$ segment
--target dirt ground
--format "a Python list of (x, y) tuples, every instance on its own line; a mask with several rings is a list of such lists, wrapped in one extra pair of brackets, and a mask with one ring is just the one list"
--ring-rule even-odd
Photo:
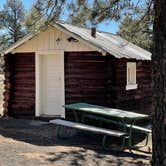
[(102, 149), (101, 144), (101, 136), (95, 135), (90, 135), (80, 134), (71, 138), (65, 139), (57, 139), (55, 136), (56, 130), (56, 126), (44, 122), (33, 120), (29, 120), (6, 118), (0, 118), (0, 166), (40, 166), (70, 166), (68, 165), (80, 166), (86, 165), (87, 166), (125, 166), (150, 166), (150, 155), (146, 153), (134, 152), (133, 153), (127, 152), (117, 152), (110, 150), (106, 151)]

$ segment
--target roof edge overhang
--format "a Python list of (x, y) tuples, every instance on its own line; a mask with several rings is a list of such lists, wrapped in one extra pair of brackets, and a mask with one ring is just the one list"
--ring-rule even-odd
[[(55, 23), (54, 25), (51, 25), (48, 27), (52, 27), (56, 28), (61, 31), (69, 35), (74, 38), (75, 38), (83, 43), (89, 47), (91, 47), (93, 49), (102, 53), (102, 55), (106, 55), (107, 51), (104, 51), (106, 50), (100, 48), (94, 44), (90, 42), (89, 41), (84, 39), (80, 36), (71, 32), (60, 25), (61, 24)], [(23, 38), (19, 40), (15, 43), (10, 46), (5, 50), (0, 53), (1, 55), (5, 55), (11, 52), (18, 47), (34, 37), (38, 34), (44, 30), (37, 30), (39, 31), (28, 34)]]
[[(96, 44), (91, 42), (90, 41), (85, 39), (79, 35), (73, 32), (71, 32), (60, 24), (60, 23), (57, 22), (53, 25), (51, 25), (47, 26), (41, 30), (39, 30), (35, 32), (31, 33), (27, 35), (23, 38), (18, 41), (12, 45), (10, 46), (5, 50), (0, 53), (1, 55), (5, 55), (12, 52), (14, 50), (18, 47), (23, 44), (37, 35), (41, 32), (46, 30), (48, 27), (52, 27), (56, 28), (61, 31), (80, 41), (87, 46), (92, 48), (93, 49), (94, 49), (99, 52), (104, 56), (108, 53), (112, 55), (116, 58), (120, 59), (120, 57), (119, 57), (115, 55), (113, 55), (113, 53), (104, 48), (103, 48)], [(140, 59), (134, 58), (137, 60), (151, 60), (151, 57), (147, 58), (143, 58), (141, 59), (139, 58)], [(131, 59), (130, 57), (126, 59)], [(125, 58), (126, 57), (121, 57), (121, 58)]]
[(95, 50), (102, 53), (102, 55), (106, 55), (107, 51), (102, 48), (101, 48), (93, 43), (87, 40), (86, 40), (79, 35), (73, 32), (71, 32), (59, 24), (57, 23), (52, 26), (63, 32), (80, 41), (89, 47), (93, 48), (91, 49), (97, 49)]
[(39, 33), (39, 32), (40, 31), (28, 34), (23, 38), (19, 40), (15, 43), (10, 46), (5, 50), (0, 53), (1, 55), (5, 55), (11, 52), (18, 47), (23, 44), (27, 41), (31, 39)]

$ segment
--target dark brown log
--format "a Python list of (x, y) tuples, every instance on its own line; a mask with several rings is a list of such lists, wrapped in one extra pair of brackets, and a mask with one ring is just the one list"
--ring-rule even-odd
[(17, 115), (15, 114), (19, 115), (19, 111), (21, 111), (20, 115), (24, 115), (24, 113), (27, 115), (34, 115), (35, 109), (35, 54), (33, 53), (19, 53), (11, 55), (6, 55), (5, 58), (6, 58), (5, 65), (6, 66), (5, 71), (5, 85), (4, 102), (4, 106), (5, 113), (14, 116)]
[(107, 72), (106, 65), (106, 57), (100, 56), (102, 55), (96, 52), (69, 52), (65, 54), (65, 99), (66, 103), (79, 102), (86, 102), (94, 104), (103, 105), (103, 103), (106, 103), (106, 93), (107, 79), (106, 70)]
[[(142, 113), (151, 113), (151, 100), (152, 96), (151, 89), (151, 63), (146, 61), (137, 61), (137, 78), (138, 87), (136, 90), (132, 90), (126, 91), (126, 67), (127, 59), (117, 59), (110, 55), (103, 56), (99, 53), (95, 52), (65, 52), (65, 97), (66, 103), (80, 102), (84, 102), (111, 107), (114, 107)], [(19, 110), (22, 116), (24, 114), (34, 115), (35, 109), (35, 58), (34, 53), (20, 53), (20, 54), (11, 55), (12, 59), (11, 63), (6, 63), (5, 74), (5, 87), (4, 100), (6, 104), (4, 104), (4, 108), (9, 111), (9, 107), (12, 115), (19, 114)], [(10, 61), (10, 56), (6, 56), (7, 61), (6, 62)], [(135, 61), (137, 60), (129, 60), (131, 61)]]
[[(79, 102), (86, 102), (94, 104), (102, 105), (106, 106), (119, 108), (137, 112), (151, 114), (152, 108), (151, 110), (152, 102), (152, 78), (151, 61), (141, 61), (122, 59), (116, 59), (112, 56), (108, 55), (105, 57), (101, 56), (101, 54), (94, 52), (90, 53), (84, 52), (68, 52), (65, 56), (65, 89), (66, 103)], [(138, 88), (134, 90), (126, 90), (126, 63), (129, 61), (137, 62), (137, 78)]]

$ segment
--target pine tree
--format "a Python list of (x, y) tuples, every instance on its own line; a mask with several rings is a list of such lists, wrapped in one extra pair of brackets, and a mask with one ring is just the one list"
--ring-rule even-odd
[(89, 26), (96, 26), (102, 22), (108, 20), (119, 20), (120, 17), (121, 19), (121, 9), (129, 9), (129, 6), (131, 6), (131, 1), (129, 0), (119, 0), (115, 1), (111, 0), (112, 1), (104, 0), (93, 0), (89, 1), (85, 0), (77, 0), (72, 2), (68, 5), (70, 13), (69, 16), (69, 21), (74, 24), (88, 27)]
[(56, 22), (60, 18), (64, 11), (64, 7), (66, 4), (66, 0), (37, 0), (37, 1), (34, 6), (33, 5), (29, 13), (26, 15), (25, 24), (28, 33), (29, 32), (30, 32), (38, 30), (41, 28), (50, 24), (54, 24), (54, 22)]
[(150, 51), (152, 44), (152, 27), (151, 20), (148, 19), (150, 19), (149, 16), (147, 16), (142, 20), (139, 22), (140, 17), (135, 19), (131, 16), (126, 16), (120, 23), (119, 29), (117, 33), (120, 36), (128, 41), (129, 41), (145, 49)]
[(154, 3), (155, 18), (154, 19), (154, 29), (153, 33), (154, 35), (153, 42), (154, 40), (153, 49), (152, 59), (153, 65), (153, 94), (154, 92), (153, 99), (154, 107), (153, 126), (153, 154), (152, 159), (153, 157), (152, 164), (154, 166), (165, 166), (166, 164), (166, 130), (165, 126), (166, 114), (166, 62), (166, 11), (166, 1), (164, 0), (155, 0)]
[(92, 24), (95, 24), (94, 20), (91, 24), (91, 17), (90, 19), (91, 11), (88, 7), (89, 5), (87, 1), (77, 0), (68, 4), (69, 14), (68, 22), (81, 27), (88, 27)]
[(22, 27), (24, 18), (24, 8), (22, 2), (19, 0), (7, 0), (6, 5), (5, 3), (1, 12), (0, 23), (1, 30), (2, 28), (4, 33), (5, 31), (5, 41), (9, 41), (6, 43), (7, 45), (15, 42), (21, 38), (24, 34), (24, 31)]
[(41, 29), (39, 28), (45, 25), (45, 21), (46, 21), (43, 16), (42, 11), (41, 11), (34, 6), (33, 6), (29, 12), (26, 16), (25, 21), (25, 25), (27, 33), (35, 31)]

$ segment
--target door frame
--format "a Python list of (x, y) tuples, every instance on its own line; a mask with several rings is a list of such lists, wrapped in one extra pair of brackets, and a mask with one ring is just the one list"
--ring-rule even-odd
[[(57, 54), (63, 56), (63, 60), (64, 58), (64, 50), (43, 50), (41, 51), (36, 51), (35, 54), (35, 85), (36, 83), (35, 89), (36, 93), (35, 94), (35, 116), (38, 117), (42, 114), (41, 111), (41, 106), (40, 101), (41, 103), (40, 94), (40, 56), (45, 55), (51, 54), (52, 56), (52, 54), (56, 55)], [(63, 91), (64, 91), (63, 93), (64, 95), (63, 100), (63, 104), (65, 104), (65, 78), (64, 80), (64, 84)], [(65, 118), (65, 108), (64, 111), (62, 115), (63, 118)], [(63, 62), (63, 69), (64, 67), (64, 60)], [(64, 74), (64, 71), (63, 72)]]

